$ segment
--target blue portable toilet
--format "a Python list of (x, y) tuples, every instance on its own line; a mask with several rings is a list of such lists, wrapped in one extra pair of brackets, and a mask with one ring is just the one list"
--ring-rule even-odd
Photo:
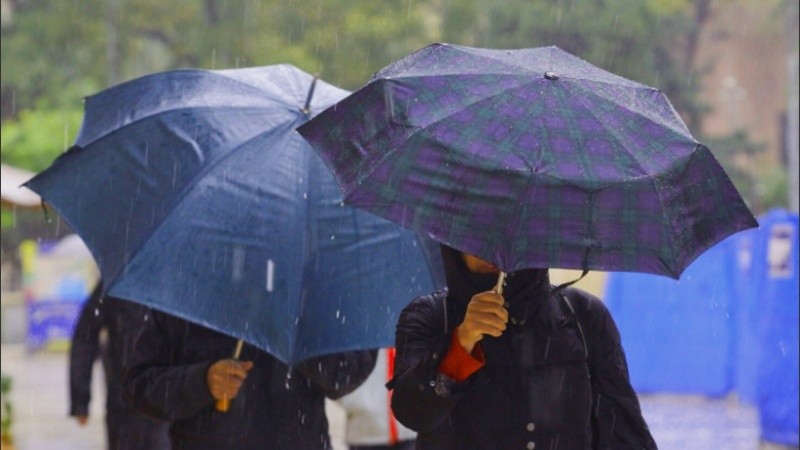
[(759, 315), (760, 353), (758, 368), (758, 407), (762, 440), (780, 444), (797, 446), (800, 442), (799, 432), (800, 414), (799, 396), (800, 358), (798, 354), (800, 338), (799, 325), (800, 294), (798, 290), (798, 215), (782, 210), (774, 210), (762, 217), (759, 237), (754, 254), (753, 267), (755, 277), (754, 292), (761, 310)]
[(699, 394), (711, 396), (723, 396), (732, 390), (735, 352), (734, 325), (733, 261), (735, 261), (736, 242), (730, 237), (705, 252), (686, 269), (678, 281), (661, 276), (632, 273), (611, 273), (607, 279), (605, 301), (619, 328), (628, 363), (632, 385), (639, 392), (661, 392)]
[(732, 304), (733, 326), (733, 335), (735, 348), (734, 373), (734, 388), (740, 401), (753, 405), (757, 402), (758, 368), (760, 353), (760, 334), (758, 327), (760, 320), (760, 311), (759, 296), (755, 294), (754, 286), (756, 282), (753, 264), (755, 248), (759, 235), (760, 229), (751, 229), (738, 233), (731, 237), (734, 252), (732, 289), (734, 295)]

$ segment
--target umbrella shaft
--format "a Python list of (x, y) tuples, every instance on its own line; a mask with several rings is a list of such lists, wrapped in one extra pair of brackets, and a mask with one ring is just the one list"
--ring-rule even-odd
[(238, 360), (240, 356), (243, 345), (243, 340), (239, 339), (240, 340), (237, 340), (236, 346), (233, 355), (233, 359)]
[(503, 287), (506, 275), (506, 272), (502, 271), (500, 271), (498, 275), (498, 277), (496, 285), (494, 289), (495, 292), (501, 295), (503, 294)]

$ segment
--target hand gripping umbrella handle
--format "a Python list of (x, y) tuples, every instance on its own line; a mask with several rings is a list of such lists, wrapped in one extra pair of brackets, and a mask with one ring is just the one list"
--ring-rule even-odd
[[(218, 400), (217, 399), (215, 406), (218, 411), (223, 412), (227, 412), (229, 408), (230, 404), (230, 399), (224, 397)], [(243, 342), (241, 339), (237, 341), (235, 349), (233, 355), (233, 360), (238, 360), (239, 359), (243, 344)]]

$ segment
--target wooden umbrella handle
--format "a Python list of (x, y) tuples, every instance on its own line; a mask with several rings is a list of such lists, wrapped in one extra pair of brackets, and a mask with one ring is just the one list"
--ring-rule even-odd
[[(228, 412), (230, 405), (230, 399), (224, 397), (216, 401), (215, 406), (216, 409), (221, 412)], [(243, 342), (241, 339), (237, 341), (233, 356), (234, 361), (239, 359), (243, 344)]]

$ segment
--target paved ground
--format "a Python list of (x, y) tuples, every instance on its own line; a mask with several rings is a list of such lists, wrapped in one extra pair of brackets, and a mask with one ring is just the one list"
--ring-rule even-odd
[[(92, 402), (90, 423), (83, 428), (67, 417), (67, 355), (59, 352), (39, 352), (28, 354), (22, 346), (4, 344), (0, 350), (3, 374), (12, 375), (14, 384), (12, 397), (15, 407), (14, 431), (18, 450), (104, 450), (102, 373), (96, 365), (93, 398), (102, 400)], [(733, 399), (708, 399), (701, 397), (657, 395), (641, 397), (643, 411), (661, 450), (759, 450), (757, 413), (754, 408), (739, 403)], [(332, 438), (338, 447), (343, 425), (341, 412), (334, 408), (330, 410)]]

